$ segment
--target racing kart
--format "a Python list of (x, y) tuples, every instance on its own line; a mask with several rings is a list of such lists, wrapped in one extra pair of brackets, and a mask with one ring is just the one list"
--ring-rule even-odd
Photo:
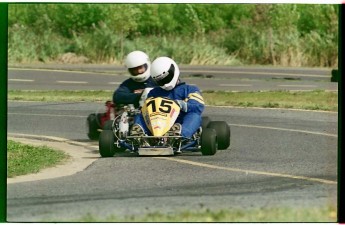
[(111, 101), (106, 101), (105, 104), (105, 112), (99, 112), (99, 110), (95, 113), (93, 113), (89, 114), (86, 120), (87, 134), (88, 138), (91, 140), (98, 140), (99, 138), (100, 133), (104, 127), (107, 121), (108, 121), (115, 118), (119, 113), (119, 107), (115, 106), (115, 104)]
[[(230, 127), (225, 121), (211, 121), (209, 117), (202, 117), (202, 124), (195, 134), (190, 139), (179, 135), (175, 135), (170, 129), (174, 124), (180, 112), (180, 107), (176, 102), (170, 99), (161, 97), (151, 98), (145, 100), (141, 110), (128, 107), (125, 108), (123, 114), (115, 119), (108, 122), (100, 134), (99, 139), (99, 152), (102, 157), (113, 157), (115, 153), (127, 150), (140, 156), (150, 155), (149, 156), (175, 155), (187, 151), (201, 151), (202, 155), (212, 155), (216, 154), (217, 150), (222, 150), (227, 149), (230, 145)], [(145, 123), (151, 134), (149, 135), (144, 134), (135, 136), (130, 133), (128, 116), (132, 117), (138, 113), (142, 113)]]
[[(106, 101), (105, 104), (105, 111), (100, 113), (100, 109), (99, 109), (94, 113), (89, 114), (86, 120), (87, 134), (88, 138), (91, 140), (98, 140), (99, 138), (100, 132), (104, 129), (110, 129), (112, 120), (118, 121), (118, 120), (114, 118), (117, 118), (125, 112), (123, 111), (130, 112), (131, 115), (135, 111), (127, 111), (129, 110), (125, 109), (129, 107), (134, 109), (134, 105), (132, 104), (127, 105), (123, 104), (116, 104), (112, 101)], [(139, 105), (142, 106), (148, 94), (152, 88), (148, 87), (149, 88), (145, 88), (141, 96), (139, 101)], [(133, 118), (127, 113), (128, 119), (132, 121)]]

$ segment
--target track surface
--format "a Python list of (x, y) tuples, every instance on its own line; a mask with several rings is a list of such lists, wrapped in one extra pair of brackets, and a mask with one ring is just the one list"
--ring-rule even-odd
[[(331, 69), (310, 69), (306, 68), (302, 69), (281, 68), (249, 67), (229, 67), (189, 66), (187, 67), (181, 66), (181, 76), (183, 80), (191, 84), (196, 84), (200, 89), (205, 90), (246, 91), (273, 90), (313, 90), (317, 89), (333, 91), (338, 91), (338, 83), (330, 83), (331, 73)], [(93, 65), (73, 66), (59, 65), (41, 66), (37, 65), (30, 68), (9, 67), (8, 84), (9, 89), (40, 90), (114, 90), (124, 79), (128, 78), (126, 71), (122, 67), (99, 65), (101, 66)]]
[(110, 215), (124, 216), (133, 215), (142, 215), (151, 212), (173, 213), (187, 211), (198, 211), (239, 208), (246, 209), (264, 207), (286, 206), (291, 207), (309, 207), (335, 205), (337, 196), (337, 128), (338, 114), (323, 112), (259, 109), (226, 108), (220, 107), (206, 107), (205, 115), (209, 116), (214, 120), (224, 120), (231, 125), (231, 149), (219, 151), (213, 156), (201, 156), (200, 152), (188, 153), (174, 157), (135, 157), (127, 152), (112, 158), (99, 158), (96, 142), (88, 141), (86, 136), (85, 121), (87, 115), (103, 107), (103, 103), (49, 103), (27, 102), (8, 102), (8, 134), (16, 133), (53, 136), (71, 139), (89, 145), (81, 150), (93, 154), (96, 159), (87, 169), (72, 175), (58, 178), (28, 182), (8, 184), (7, 189), (8, 196), (7, 203), (8, 221), (14, 222), (31, 221), (69, 221), (90, 214), (98, 218), (104, 218)]

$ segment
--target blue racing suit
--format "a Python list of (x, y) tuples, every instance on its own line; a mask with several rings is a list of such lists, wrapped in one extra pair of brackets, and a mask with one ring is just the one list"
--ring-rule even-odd
[(153, 79), (150, 76), (149, 79), (144, 82), (137, 82), (130, 78), (126, 80), (114, 91), (113, 96), (113, 101), (116, 105), (125, 104), (134, 104), (134, 107), (137, 108), (139, 107), (139, 102), (141, 95), (141, 93), (134, 93), (134, 91), (140, 89), (144, 89), (148, 87), (152, 87), (152, 88), (157, 86)]
[[(169, 98), (173, 100), (183, 100), (187, 102), (187, 113), (181, 110), (176, 122), (182, 125), (181, 135), (184, 137), (190, 138), (197, 130), (201, 125), (202, 120), (201, 115), (204, 109), (204, 101), (199, 88), (192, 85), (188, 85), (184, 82), (179, 82), (175, 87), (175, 88), (169, 91), (163, 89), (159, 87), (154, 88), (149, 92), (148, 97), (165, 97)], [(135, 118), (134, 122), (140, 125), (148, 135), (150, 133), (147, 127), (143, 118), (142, 114), (138, 114)]]

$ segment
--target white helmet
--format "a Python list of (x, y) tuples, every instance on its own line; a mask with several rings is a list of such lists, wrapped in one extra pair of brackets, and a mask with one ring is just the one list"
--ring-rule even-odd
[[(125, 65), (132, 79), (137, 82), (145, 82), (150, 76), (150, 71), (151, 63), (148, 55), (145, 53), (141, 51), (133, 51), (127, 55), (125, 61)], [(141, 66), (145, 66), (145, 70), (144, 72), (140, 72), (139, 73), (137, 69), (134, 69)]]
[(176, 85), (179, 78), (180, 73), (179, 68), (176, 63), (175, 61), (170, 58), (166, 57), (159, 57), (152, 62), (151, 72), (151, 76), (160, 87), (166, 90), (170, 90), (174, 88)]

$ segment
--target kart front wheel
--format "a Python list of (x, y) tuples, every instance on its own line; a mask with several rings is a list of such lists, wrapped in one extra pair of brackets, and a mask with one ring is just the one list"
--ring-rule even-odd
[(217, 151), (217, 137), (216, 132), (214, 129), (210, 128), (206, 128), (202, 131), (201, 138), (201, 151), (202, 155), (214, 155)]
[(218, 148), (219, 150), (223, 150), (227, 149), (230, 145), (230, 134), (231, 136), (230, 130), (230, 126), (224, 121), (211, 121), (208, 125), (208, 126), (206, 127), (215, 129), (217, 135), (218, 143)]
[(115, 153), (116, 149), (115, 142), (115, 137), (112, 131), (110, 130), (103, 130), (100, 135), (99, 138), (99, 152), (102, 157), (113, 157)]

